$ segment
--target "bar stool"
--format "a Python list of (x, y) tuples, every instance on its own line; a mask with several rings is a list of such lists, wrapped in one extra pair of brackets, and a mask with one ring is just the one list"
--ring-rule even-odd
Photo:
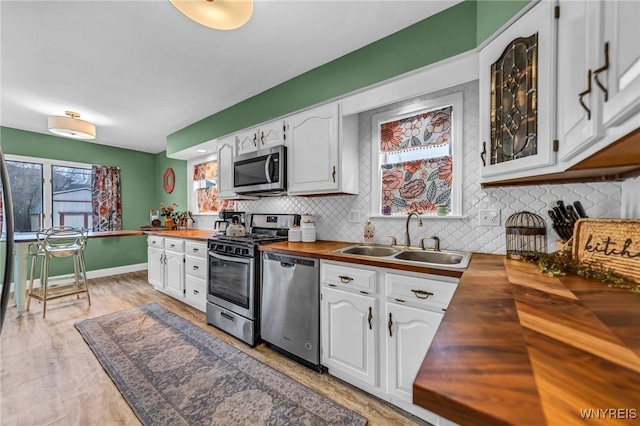
[[(29, 252), (32, 259), (30, 284), (28, 293), (27, 310), (29, 310), (31, 297), (43, 302), (43, 318), (46, 317), (47, 300), (73, 295), (77, 295), (78, 300), (81, 293), (86, 293), (89, 305), (91, 305), (84, 255), (84, 248), (86, 247), (87, 231), (81, 228), (64, 226), (51, 228), (37, 233), (38, 241), (30, 246)], [(53, 286), (49, 287), (49, 266), (53, 258), (64, 258), (72, 256), (74, 269), (74, 282), (69, 284)], [(33, 284), (36, 262), (42, 258), (40, 289), (33, 291)]]

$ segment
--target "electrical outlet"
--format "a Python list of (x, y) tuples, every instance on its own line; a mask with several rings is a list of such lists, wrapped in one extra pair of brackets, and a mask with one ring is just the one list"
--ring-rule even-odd
[(359, 223), (360, 221), (360, 211), (356, 210), (350, 210), (348, 216), (348, 222), (353, 223)]
[(501, 222), (500, 213), (500, 209), (479, 209), (479, 226), (499, 226)]

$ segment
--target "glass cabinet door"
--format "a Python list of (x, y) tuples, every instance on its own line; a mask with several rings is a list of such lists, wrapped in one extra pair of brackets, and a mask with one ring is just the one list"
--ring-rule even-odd
[(553, 2), (540, 2), (485, 46), (479, 53), (480, 77), (479, 93), (480, 113), (480, 157), (482, 182), (528, 176), (539, 172), (530, 170), (555, 165), (554, 141), (556, 137), (555, 122), (555, 77), (556, 25), (553, 9)]

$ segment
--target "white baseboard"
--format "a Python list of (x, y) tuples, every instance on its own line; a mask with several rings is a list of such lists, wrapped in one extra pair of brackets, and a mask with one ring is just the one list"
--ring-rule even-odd
[[(134, 264), (96, 270), (87, 271), (87, 278), (90, 279), (127, 273), (147, 270), (149, 264), (145, 263), (141, 263), (137, 264)], [(73, 274), (68, 274), (66, 275), (55, 276), (49, 278), (50, 283), (54, 285), (59, 282), (69, 281), (74, 279)], [(40, 288), (40, 278), (34, 280), (34, 288)], [(14, 284), (11, 282), (11, 290), (13, 293)], [(29, 284), (29, 280), (27, 276), (27, 289)]]

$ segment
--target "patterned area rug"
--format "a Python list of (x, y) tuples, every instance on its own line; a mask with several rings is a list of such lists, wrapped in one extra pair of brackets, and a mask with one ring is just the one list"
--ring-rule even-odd
[(135, 308), (75, 323), (77, 328), (141, 421), (147, 425), (366, 425), (366, 419), (309, 389), (224, 342), (156, 303), (151, 303)]

